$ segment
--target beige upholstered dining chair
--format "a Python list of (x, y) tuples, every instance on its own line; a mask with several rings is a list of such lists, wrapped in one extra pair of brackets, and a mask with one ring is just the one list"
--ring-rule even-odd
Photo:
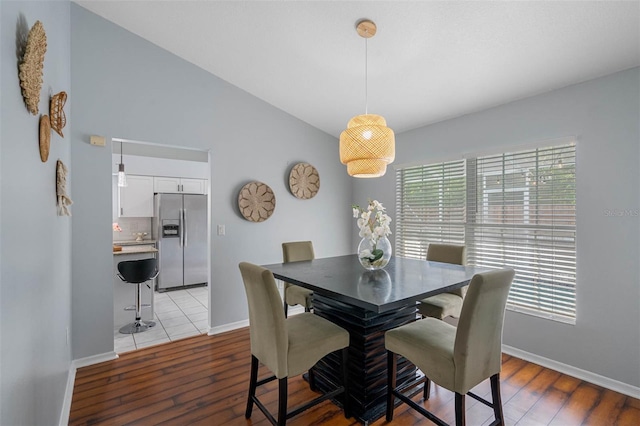
[[(310, 312), (312, 305), (312, 301), (313, 291), (285, 282), (284, 285), (284, 307), (285, 317), (288, 317), (288, 306), (302, 305), (305, 309), (305, 312)], [(288, 242), (282, 243), (283, 259), (284, 263), (303, 261), (313, 260), (315, 256), (312, 241), (299, 241), (297, 242)]]
[[(450, 316), (457, 318), (459, 317), (467, 288), (466, 286), (446, 293), (441, 293), (421, 300), (418, 306), (418, 312), (424, 317), (431, 317), (441, 319)], [(426, 260), (461, 265), (466, 265), (466, 250), (464, 245), (455, 245), (431, 243), (428, 247)]]
[[(349, 418), (347, 370), (349, 335), (347, 331), (327, 320), (311, 313), (302, 313), (286, 320), (282, 309), (281, 300), (272, 272), (259, 266), (244, 262), (239, 265), (243, 280), (248, 302), (250, 326), (251, 362), (250, 384), (245, 417), (250, 419), (254, 402), (273, 425), (285, 425), (287, 419), (323, 401), (344, 393), (344, 409), (345, 417)], [(342, 349), (342, 385), (304, 405), (287, 412), (288, 378), (299, 375), (313, 367), (318, 361), (328, 354)], [(279, 389), (277, 421), (256, 396), (256, 387), (278, 378)], [(259, 362), (269, 368), (274, 376), (257, 381)], [(309, 381), (313, 390), (312, 375), (310, 370)]]
[[(496, 424), (504, 425), (500, 389), (501, 351), (504, 314), (509, 291), (515, 272), (511, 269), (504, 269), (474, 275), (465, 298), (457, 328), (445, 322), (432, 318), (422, 319), (389, 331), (385, 332), (385, 345), (388, 356), (388, 366), (387, 421), (392, 421), (393, 415), (395, 396), (437, 424), (447, 424), (396, 389), (397, 355), (404, 356), (425, 374), (424, 399), (428, 399), (431, 379), (437, 384), (455, 393), (455, 408), (456, 426), (465, 425), (465, 398), (466, 394), (493, 408)], [(468, 391), (475, 386), (490, 377), (492, 397), (491, 403)]]

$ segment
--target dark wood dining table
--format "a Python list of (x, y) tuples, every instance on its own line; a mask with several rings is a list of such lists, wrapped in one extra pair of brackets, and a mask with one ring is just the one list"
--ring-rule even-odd
[[(474, 274), (489, 270), (483, 268), (404, 258), (393, 256), (386, 268), (375, 271), (368, 271), (362, 268), (355, 254), (297, 262), (263, 265), (273, 273), (275, 278), (313, 290), (313, 312), (350, 331), (349, 368), (349, 382), (350, 404), (352, 414), (365, 425), (383, 416), (386, 405), (386, 351), (384, 345), (384, 335), (386, 331), (416, 320), (416, 302), (427, 297), (459, 288), (468, 284)], [(340, 357), (332, 353), (313, 367), (316, 384), (320, 390), (328, 390), (340, 382)], [(416, 368), (404, 359), (398, 365), (398, 383), (416, 381)]]

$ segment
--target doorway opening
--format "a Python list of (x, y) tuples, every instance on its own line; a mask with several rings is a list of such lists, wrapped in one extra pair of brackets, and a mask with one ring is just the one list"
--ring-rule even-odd
[[(112, 141), (112, 182), (114, 265), (114, 351), (119, 354), (208, 332), (210, 327), (210, 307), (211, 255), (210, 151), (115, 138)], [(142, 332), (124, 333), (119, 330), (136, 319), (136, 300), (137, 286), (124, 282), (117, 277), (118, 263), (127, 260), (139, 260), (152, 257), (158, 260), (158, 277), (141, 285), (141, 321), (155, 324)], [(126, 186), (122, 186), (122, 178), (117, 175), (124, 169)]]

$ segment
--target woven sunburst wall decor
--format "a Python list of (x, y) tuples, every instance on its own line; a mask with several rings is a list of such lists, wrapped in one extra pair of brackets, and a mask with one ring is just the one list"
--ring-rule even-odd
[(268, 219), (274, 213), (276, 202), (275, 195), (270, 187), (262, 182), (254, 181), (243, 186), (239, 193), (238, 200), (238, 204), (240, 212), (245, 219), (254, 222), (262, 222)]
[(289, 178), (289, 186), (291, 191), (294, 196), (300, 199), (311, 199), (318, 193), (320, 186), (320, 179), (317, 169), (309, 163), (297, 163), (291, 170)]
[(41, 21), (37, 21), (30, 30), (27, 39), (24, 55), (19, 66), (19, 76), (22, 93), (28, 111), (33, 115), (37, 115), (39, 111), (38, 108), (42, 83), (44, 57), (47, 49), (47, 43), (46, 34)]

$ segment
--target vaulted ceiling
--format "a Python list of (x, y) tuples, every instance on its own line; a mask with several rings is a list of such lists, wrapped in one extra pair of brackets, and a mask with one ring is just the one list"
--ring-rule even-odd
[(364, 17), (377, 23), (378, 32), (368, 43), (368, 112), (383, 115), (396, 133), (527, 97), (640, 65), (640, 1), (282, 1), (85, 1), (76, 3), (318, 128), (336, 136), (344, 129), (349, 118), (365, 111), (365, 42), (355, 31), (355, 24)]

